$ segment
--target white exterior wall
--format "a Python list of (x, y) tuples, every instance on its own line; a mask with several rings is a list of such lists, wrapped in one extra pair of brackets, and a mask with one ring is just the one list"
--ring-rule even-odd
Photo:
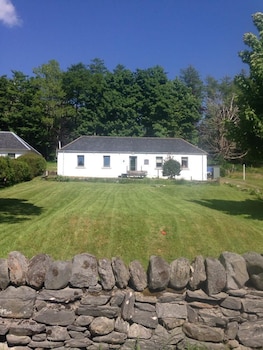
[(15, 159), (26, 153), (28, 153), (28, 151), (22, 152), (23, 151), (18, 151), (20, 152), (16, 153), (12, 150), (8, 151), (9, 150), (5, 150), (5, 151), (0, 153), (0, 156), (6, 157), (11, 154), (13, 155), (14, 153), (15, 157), (14, 157)]
[[(83, 152), (69, 153), (60, 151), (58, 152), (57, 173), (61, 176), (82, 177), (105, 178), (116, 178), (130, 170), (130, 156), (137, 157), (137, 170), (147, 171), (147, 177), (153, 178), (162, 177), (162, 169), (156, 169), (156, 157), (163, 157), (163, 161), (170, 157), (176, 160), (181, 164), (182, 157), (188, 157), (188, 168), (181, 170), (181, 174), (176, 178), (181, 179), (203, 181), (207, 180), (207, 155), (191, 155), (183, 154), (179, 155), (165, 154), (144, 154), (94, 153), (87, 153)], [(110, 167), (103, 168), (103, 156), (110, 156)], [(77, 155), (84, 155), (84, 166), (78, 167), (77, 164)], [(145, 164), (145, 160), (149, 160), (149, 165)]]

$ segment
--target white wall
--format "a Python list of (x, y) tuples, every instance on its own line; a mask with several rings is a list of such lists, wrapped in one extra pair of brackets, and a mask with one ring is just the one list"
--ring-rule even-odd
[[(188, 169), (181, 169), (181, 174), (177, 177), (178, 179), (195, 180), (201, 181), (207, 179), (206, 175), (207, 171), (207, 155), (189, 155), (185, 154), (179, 155), (155, 154), (121, 154), (113, 153), (115, 154), (99, 153), (84, 153), (79, 152), (75, 153), (65, 153), (59, 150), (58, 155), (58, 170), (57, 168), (58, 175), (64, 176), (81, 177), (115, 178), (119, 177), (122, 174), (126, 174), (129, 169), (129, 156), (137, 156), (137, 170), (147, 171), (147, 177), (153, 178), (162, 177), (162, 169), (156, 169), (156, 157), (158, 156), (163, 157), (163, 161), (169, 157), (171, 157), (181, 163), (181, 157), (188, 157)], [(77, 155), (84, 155), (85, 163), (83, 167), (77, 167)], [(107, 156), (110, 155), (110, 168), (103, 168), (103, 156)], [(148, 165), (143, 164), (145, 159), (149, 161)]]
[[(13, 150), (7, 151), (9, 150), (5, 150), (5, 152), (0, 153), (0, 156), (6, 157), (10, 154), (14, 154), (14, 151)], [(22, 155), (26, 153), (28, 153), (28, 151), (22, 152), (21, 150), (19, 153), (15, 153), (15, 157), (14, 157), (15, 159)]]

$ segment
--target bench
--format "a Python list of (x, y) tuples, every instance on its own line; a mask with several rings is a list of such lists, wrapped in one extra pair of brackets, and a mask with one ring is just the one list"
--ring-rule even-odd
[(146, 171), (140, 170), (142, 171), (127, 171), (127, 177), (139, 178), (143, 178), (147, 176), (147, 171)]

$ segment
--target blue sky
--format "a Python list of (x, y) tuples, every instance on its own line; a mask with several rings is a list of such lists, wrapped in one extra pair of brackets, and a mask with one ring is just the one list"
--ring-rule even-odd
[(0, 0), (0, 75), (11, 75), (11, 70), (17, 70), (31, 76), (33, 68), (54, 59), (59, 62), (62, 70), (80, 62), (88, 64), (95, 58), (103, 59), (108, 70), (113, 70), (118, 63), (133, 71), (148, 68), (158, 65), (162, 66), (171, 80), (180, 74), (180, 70), (192, 65), (196, 68), (202, 79), (210, 75), (218, 79), (228, 76), (232, 77), (243, 69), (248, 69), (238, 56), (238, 52), (244, 49), (243, 34), (247, 32), (258, 33), (252, 21), (252, 14), (256, 12), (263, 12), (263, 0), (257, 0)]

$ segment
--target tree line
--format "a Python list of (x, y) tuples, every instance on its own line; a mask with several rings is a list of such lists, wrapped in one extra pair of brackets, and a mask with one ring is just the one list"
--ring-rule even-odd
[(59, 62), (52, 60), (34, 69), (31, 77), (19, 71), (12, 71), (12, 77), (0, 76), (0, 130), (12, 130), (32, 145), (47, 159), (54, 159), (59, 142), (64, 145), (81, 135), (172, 137), (181, 137), (207, 151), (210, 155), (213, 161), (243, 160), (259, 164), (263, 159), (263, 13), (257, 13), (252, 17), (259, 34), (258, 36), (250, 33), (244, 34), (244, 42), (249, 48), (239, 53), (240, 59), (249, 66), (249, 73), (243, 71), (234, 78), (223, 77), (220, 81), (209, 75), (203, 82), (196, 68), (190, 66), (181, 70), (179, 76), (170, 80), (163, 67), (159, 66), (132, 71), (119, 64), (111, 71), (107, 69), (103, 60), (96, 58), (88, 64), (80, 63), (71, 65), (65, 72), (61, 70)]

